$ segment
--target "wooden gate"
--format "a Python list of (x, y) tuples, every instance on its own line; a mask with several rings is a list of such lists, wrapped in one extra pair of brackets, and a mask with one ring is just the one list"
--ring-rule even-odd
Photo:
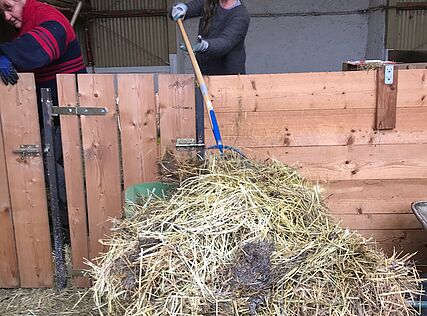
[[(107, 220), (121, 215), (124, 189), (134, 184), (158, 180), (158, 159), (165, 148), (174, 143), (177, 137), (194, 137), (195, 133), (194, 78), (188, 75), (158, 75), (158, 93), (155, 92), (154, 75), (127, 75), (79, 75), (77, 81), (73, 75), (61, 75), (58, 80), (58, 97), (60, 106), (103, 107), (109, 109), (106, 116), (61, 116), (61, 122), (70, 228), (73, 265), (75, 271), (87, 268), (83, 258), (94, 259), (105, 249), (99, 241), (107, 236), (111, 225)], [(78, 286), (87, 286), (89, 280), (79, 277), (75, 280)]]
[(0, 159), (0, 287), (49, 287), (53, 285), (53, 274), (47, 203), (42, 156), (22, 156), (14, 152), (20, 149), (20, 145), (35, 145), (41, 148), (35, 87), (33, 76), (28, 74), (20, 74), (20, 80), (16, 86), (10, 86), (0, 85), (0, 114), (1, 118)]

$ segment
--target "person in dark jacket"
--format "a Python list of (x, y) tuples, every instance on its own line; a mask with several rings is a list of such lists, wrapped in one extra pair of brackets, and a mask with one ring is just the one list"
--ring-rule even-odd
[[(0, 10), (5, 20), (15, 28), (17, 32), (16, 38), (10, 42), (0, 43), (0, 77), (5, 84), (16, 84), (19, 78), (16, 71), (27, 72), (34, 72), (38, 99), (40, 126), (43, 126), (42, 122), (41, 101), (41, 88), (50, 88), (54, 105), (58, 105), (56, 74), (69, 74), (86, 73), (86, 69), (79, 44), (74, 30), (67, 18), (54, 7), (35, 0), (0, 0)], [(67, 227), (67, 210), (61, 139), (59, 119), (53, 120), (54, 152), (56, 163), (60, 211), (65, 230)]]
[(186, 18), (190, 18), (200, 16), (199, 32), (198, 41), (193, 47), (195, 53), (203, 75), (221, 75), (246, 74), (245, 61), (246, 63), (245, 39), (249, 26), (250, 20), (250, 16), (247, 9), (240, 0), (193, 0), (186, 3), (178, 3), (174, 5), (170, 11), (170, 17), (175, 21)]

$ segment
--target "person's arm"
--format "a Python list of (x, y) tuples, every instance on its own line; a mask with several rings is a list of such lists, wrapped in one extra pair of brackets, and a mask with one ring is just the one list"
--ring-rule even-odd
[(11, 42), (0, 44), (0, 53), (6, 56), (19, 71), (30, 71), (48, 65), (59, 58), (66, 49), (67, 43), (67, 36), (65, 28), (58, 21), (46, 21), (41, 24), (31, 31), (24, 34)]
[(242, 41), (246, 36), (249, 26), (249, 16), (235, 16), (231, 21), (229, 25), (225, 28), (224, 32), (220, 36), (213, 38), (205, 39), (208, 43), (208, 49), (203, 53), (217, 56), (223, 56), (230, 52), (233, 47), (238, 43)]
[(186, 16), (186, 18), (189, 18), (201, 16), (203, 14), (204, 6), (204, 0), (193, 0), (185, 4), (187, 5), (188, 9)]

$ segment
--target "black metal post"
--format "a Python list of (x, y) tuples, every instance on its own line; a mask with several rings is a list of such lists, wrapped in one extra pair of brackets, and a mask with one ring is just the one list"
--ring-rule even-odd
[[(199, 87), (197, 86), (195, 90), (195, 94), (196, 114), (196, 138), (197, 144), (204, 144), (205, 142), (204, 121), (204, 102), (202, 94)], [(205, 149), (204, 147), (200, 147), (199, 149), (198, 147), (198, 153), (201, 157), (203, 160), (204, 156)]]
[(45, 169), (50, 198), (49, 202), (54, 244), (55, 270), (56, 284), (59, 289), (64, 289), (66, 286), (66, 271), (63, 246), (63, 237), (61, 220), (58, 199), (58, 186), (55, 155), (54, 152), (53, 122), (51, 114), (51, 110), (53, 103), (50, 89), (46, 88), (41, 88), (41, 98), (43, 122), (43, 126), (42, 130), (44, 137), (43, 150), (46, 163)]

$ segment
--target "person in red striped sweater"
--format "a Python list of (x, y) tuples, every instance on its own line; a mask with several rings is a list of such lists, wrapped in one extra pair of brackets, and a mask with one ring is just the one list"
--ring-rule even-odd
[(85, 73), (86, 69), (79, 44), (71, 24), (65, 16), (55, 8), (47, 4), (34, 0), (0, 0), (0, 10), (5, 20), (17, 30), (17, 36), (12, 42), (0, 43), (0, 76), (5, 84), (14, 84), (18, 81), (17, 71), (34, 72), (37, 88), (51, 88), (52, 94), (56, 100), (56, 75), (62, 73), (70, 74)]
[[(56, 74), (69, 74), (86, 73), (86, 69), (79, 44), (75, 33), (70, 23), (65, 16), (52, 6), (35, 0), (0, 0), (0, 12), (5, 20), (15, 28), (17, 32), (16, 38), (10, 42), (0, 43), (0, 77), (5, 84), (16, 84), (19, 79), (17, 71), (34, 72), (38, 97), (40, 125), (43, 130), (40, 94), (42, 88), (51, 88), (53, 105), (58, 105)], [(58, 198), (61, 218), (66, 237), (67, 236), (68, 224), (65, 183), (59, 118), (55, 117), (53, 124), (54, 147), (53, 151), (55, 156), (58, 187)]]

